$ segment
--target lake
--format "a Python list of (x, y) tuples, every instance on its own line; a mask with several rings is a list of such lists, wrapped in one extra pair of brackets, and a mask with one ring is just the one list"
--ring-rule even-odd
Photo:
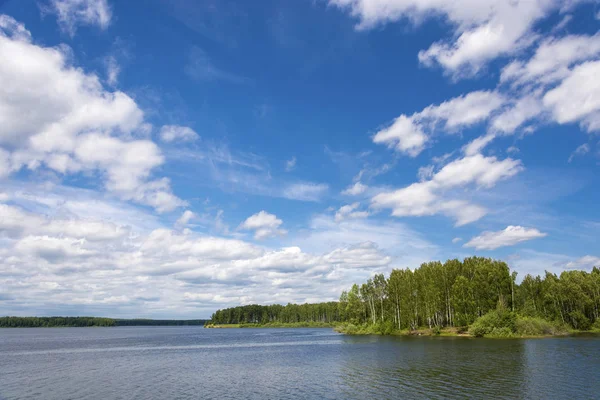
[(344, 336), (327, 329), (209, 329), (185, 327), (147, 327), (0, 329), (0, 399), (327, 399), (395, 399), (500, 398), (549, 399), (600, 398), (600, 338), (596, 336), (572, 338), (513, 340), (429, 337)]

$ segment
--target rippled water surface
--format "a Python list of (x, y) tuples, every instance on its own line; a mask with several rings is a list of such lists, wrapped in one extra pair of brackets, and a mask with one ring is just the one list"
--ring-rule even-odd
[(573, 338), (522, 340), (496, 340), (457, 338), (435, 338), (351, 337), (337, 334), (328, 329), (207, 329), (200, 327), (120, 327), (102, 328), (0, 329), (0, 399), (290, 399), (365, 399), (504, 398), (551, 399), (600, 398), (600, 338), (596, 336)]

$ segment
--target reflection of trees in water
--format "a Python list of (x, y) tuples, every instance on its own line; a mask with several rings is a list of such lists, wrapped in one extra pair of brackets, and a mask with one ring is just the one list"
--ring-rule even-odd
[(462, 338), (401, 338), (372, 336), (370, 337), (351, 337), (346, 340), (349, 345), (342, 347), (341, 365), (338, 374), (345, 398), (359, 399), (384, 398), (522, 398), (525, 382), (525, 345), (523, 340), (477, 340)]
[(598, 377), (600, 369), (600, 336), (576, 338), (560, 338), (529, 340), (525, 341), (523, 354), (525, 360), (524, 397), (529, 398), (598, 398), (600, 394), (600, 381)]

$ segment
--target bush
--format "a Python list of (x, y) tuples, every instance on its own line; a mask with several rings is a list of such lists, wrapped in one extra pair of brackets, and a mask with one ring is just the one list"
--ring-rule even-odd
[[(508, 333), (512, 334), (516, 332), (516, 315), (512, 312), (506, 311), (501, 309), (499, 310), (491, 311), (476, 320), (469, 329), (470, 334), (476, 337), (482, 337), (488, 335), (492, 335), (495, 328), (498, 335), (508, 335)], [(500, 329), (505, 328), (507, 329)]]
[(513, 331), (510, 328), (506, 327), (497, 327), (492, 329), (492, 330), (487, 336), (491, 337), (502, 338), (507, 338), (514, 337), (515, 335)]
[(526, 336), (554, 335), (566, 333), (567, 329), (563, 326), (557, 323), (548, 321), (541, 318), (533, 317), (518, 317), (516, 324), (516, 331), (519, 335)]

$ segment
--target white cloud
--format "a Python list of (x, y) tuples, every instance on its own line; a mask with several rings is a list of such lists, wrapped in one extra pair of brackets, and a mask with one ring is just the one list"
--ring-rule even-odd
[(285, 171), (288, 172), (289, 172), (295, 169), (297, 160), (296, 161), (296, 157), (295, 156), (285, 162)]
[(110, 24), (112, 16), (112, 11), (108, 4), (107, 0), (50, 0), (49, 6), (42, 9), (56, 14), (58, 22), (62, 29), (72, 36), (74, 35), (78, 26), (87, 25), (96, 25), (102, 29), (106, 29)]
[(458, 237), (456, 237), (452, 239), (452, 243), (454, 244), (458, 243), (462, 241), (462, 238)]
[(68, 259), (74, 262), (77, 258), (91, 256), (93, 252), (85, 248), (85, 241), (82, 239), (61, 238), (44, 236), (28, 236), (16, 242), (14, 249), (19, 253), (36, 256), (52, 263)]
[(343, 206), (336, 212), (335, 217), (335, 221), (338, 222), (348, 219), (365, 218), (369, 216), (369, 211), (357, 211), (361, 203), (355, 202), (355, 203), (348, 205)]
[(93, 242), (99, 242), (123, 239), (129, 235), (130, 231), (128, 227), (96, 219), (76, 219), (50, 218), (27, 212), (17, 207), (4, 204), (0, 204), (0, 234), (12, 238), (24, 235), (63, 235), (71, 238), (80, 239)]
[(473, 184), (479, 187), (492, 187), (499, 181), (506, 179), (515, 175), (523, 169), (520, 161), (511, 159), (499, 160), (495, 157), (487, 157), (477, 154), (455, 160), (447, 164), (437, 172), (428, 180), (415, 183), (396, 191), (380, 193), (372, 198), (372, 208), (391, 208), (393, 216), (429, 216), (437, 214), (442, 214), (454, 218), (457, 226), (464, 225), (475, 221), (486, 215), (486, 210), (478, 205), (471, 204), (467, 201), (446, 198), (448, 190)]
[(403, 114), (394, 121), (392, 125), (376, 133), (373, 138), (374, 143), (386, 144), (389, 148), (394, 148), (399, 152), (414, 157), (420, 154), (430, 140), (431, 135), (437, 130), (441, 130), (447, 133), (454, 133), (465, 127), (468, 127), (485, 120), (495, 111), (501, 107), (506, 101), (501, 94), (491, 91), (476, 91), (452, 99), (437, 105), (430, 105), (421, 111), (409, 116)]
[(70, 174), (97, 171), (105, 179), (105, 187), (126, 199), (153, 206), (160, 211), (171, 210), (185, 203), (171, 193), (169, 181), (165, 179), (151, 180), (152, 171), (165, 161), (160, 150), (152, 141), (132, 139), (135, 132), (144, 128), (142, 112), (131, 98), (121, 91), (108, 92), (102, 86), (98, 77), (70, 64), (68, 55), (60, 48), (41, 47), (33, 44), (29, 33), (22, 24), (7, 16), (0, 16), (0, 56), (4, 61), (0, 66), (0, 133), (0, 144), (11, 150), (9, 156), (3, 150), (0, 155), (0, 174), (6, 175), (25, 168), (34, 170), (45, 167), (62, 174)]
[(368, 188), (369, 187), (365, 185), (360, 182), (356, 182), (356, 183), (350, 186), (341, 192), (342, 195), (355, 196), (357, 196), (365, 192)]
[(535, 23), (561, 6), (561, 2), (549, 0), (536, 1), (522, 0), (513, 1), (497, 0), (461, 0), (450, 2), (443, 0), (422, 1), (418, 0), (329, 0), (330, 3), (350, 11), (352, 15), (360, 19), (359, 29), (370, 29), (380, 25), (404, 19), (417, 23), (427, 18), (441, 15), (449, 21), (454, 31), (454, 41), (446, 40), (439, 41), (419, 53), (419, 60), (427, 66), (439, 64), (448, 72), (456, 76), (473, 74), (480, 70), (486, 63), (500, 56), (511, 54), (531, 44), (535, 37), (532, 28)]
[(175, 223), (176, 228), (177, 227), (182, 228), (188, 225), (191, 220), (196, 217), (195, 213), (189, 210), (185, 210)]
[(279, 235), (284, 235), (288, 232), (280, 227), (283, 221), (273, 214), (271, 214), (263, 210), (249, 217), (240, 225), (240, 229), (247, 230), (251, 230), (255, 231), (254, 238), (260, 240)]
[(108, 56), (105, 60), (107, 78), (106, 80), (109, 85), (113, 87), (117, 85), (120, 71), (120, 67), (116, 60), (115, 56)]
[(486, 134), (473, 140), (469, 143), (467, 145), (463, 146), (463, 150), (464, 154), (468, 156), (472, 156), (477, 154), (481, 152), (490, 142), (494, 140), (495, 136), (494, 134)]
[(327, 184), (306, 183), (300, 182), (302, 183), (293, 183), (288, 185), (284, 188), (282, 193), (282, 197), (293, 200), (308, 201), (312, 201), (316, 202), (320, 201), (323, 195), (327, 192), (329, 188)]
[(587, 255), (580, 258), (566, 263), (564, 266), (567, 269), (577, 269), (590, 270), (594, 267), (600, 267), (600, 257), (590, 256), (592, 255)]
[(533, 228), (525, 228), (521, 226), (509, 226), (505, 229), (500, 231), (487, 231), (478, 236), (472, 238), (469, 242), (465, 243), (463, 247), (472, 247), (478, 250), (493, 250), (501, 247), (512, 246), (522, 242), (547, 236), (547, 234)]
[[(49, 308), (64, 309), (85, 307), (88, 312), (97, 312), (105, 305), (104, 311), (116, 316), (145, 316), (164, 317), (200, 315), (205, 318), (218, 307), (250, 303), (323, 301), (336, 299), (341, 291), (353, 283), (368, 278), (373, 272), (388, 268), (394, 258), (384, 250), (390, 248), (402, 254), (404, 261), (419, 262), (423, 254), (436, 254), (431, 246), (400, 224), (367, 224), (354, 220), (337, 223), (328, 218), (330, 228), (315, 226), (309, 236), (301, 239), (313, 252), (305, 252), (295, 245), (272, 249), (259, 247), (244, 241), (207, 236), (186, 230), (179, 232), (164, 228), (124, 228), (105, 220), (88, 221), (73, 212), (67, 220), (58, 214), (65, 214), (64, 203), (56, 202), (52, 190), (49, 197), (26, 196), (9, 188), (11, 201), (27, 202), (29, 211), (17, 206), (2, 206), (0, 220), (0, 282), (6, 295), (12, 298), (10, 307), (18, 307), (23, 313), (44, 312)], [(95, 211), (92, 203), (79, 207), (68, 206), (69, 211), (85, 212)], [(135, 220), (132, 215), (118, 215), (122, 220)], [(258, 221), (249, 224), (256, 228), (268, 225)], [(79, 201), (79, 193), (66, 200)], [(9, 311), (0, 303), (0, 314)], [(210, 298), (198, 293), (214, 293)], [(335, 246), (330, 247), (331, 240), (337, 241)], [(126, 205), (120, 212), (130, 211)], [(102, 202), (95, 205), (102, 209)], [(272, 227), (279, 226), (276, 220)]]
[(171, 125), (163, 125), (160, 131), (160, 137), (163, 142), (168, 142), (181, 141), (183, 142), (188, 141), (192, 141), (198, 139), (198, 134), (194, 130), (189, 127), (185, 126)]
[(520, 85), (536, 83), (543, 84), (549, 84), (566, 78), (570, 73), (570, 67), (577, 63), (593, 59), (600, 55), (600, 33), (593, 36), (579, 35), (569, 35), (559, 38), (548, 38), (542, 41), (531, 58), (527, 62), (521, 61), (514, 61), (502, 69), (500, 81)]
[(405, 153), (412, 157), (417, 156), (424, 148), (428, 140), (427, 136), (419, 126), (409, 117), (402, 115), (395, 119), (390, 126), (377, 132), (373, 138), (374, 143), (381, 143), (385, 144), (401, 153)]
[(435, 167), (434, 165), (428, 165), (419, 168), (417, 173), (417, 177), (418, 177), (420, 181), (424, 181), (428, 180), (433, 177), (434, 173)]
[(583, 144), (577, 147), (570, 156), (568, 160), (569, 163), (577, 156), (583, 155), (589, 152), (590, 150), (590, 146), (586, 143), (587, 144)]
[(543, 99), (544, 105), (550, 109), (555, 120), (561, 124), (573, 122), (579, 122), (588, 132), (600, 130), (600, 81), (595, 77), (600, 76), (600, 61), (594, 61), (592, 62), (586, 62), (574, 68), (568, 77), (561, 82), (557, 87), (549, 91), (545, 94)]
[(542, 101), (538, 92), (534, 92), (527, 94), (513, 102), (510, 106), (501, 113), (492, 119), (490, 126), (492, 133), (507, 135), (513, 134), (517, 128), (521, 127), (525, 123), (530, 120), (539, 116), (544, 112)]

